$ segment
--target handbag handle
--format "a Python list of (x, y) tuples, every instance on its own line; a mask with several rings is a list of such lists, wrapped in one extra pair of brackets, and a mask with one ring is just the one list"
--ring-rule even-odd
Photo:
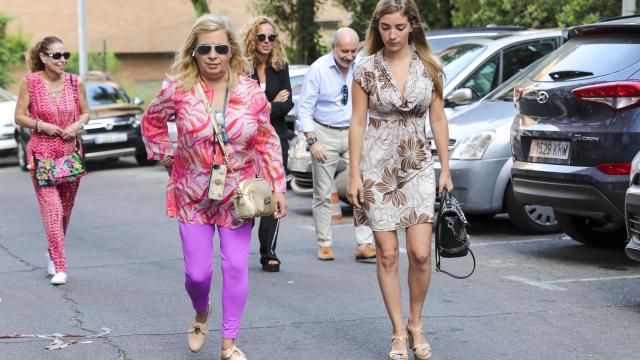
[[(445, 186), (442, 193), (440, 209), (436, 223), (435, 230), (435, 253), (436, 263), (435, 267), (436, 271), (446, 274), (454, 278), (459, 279), (465, 279), (469, 277), (474, 273), (476, 266), (476, 261), (475, 256), (472, 250), (468, 247), (468, 251), (471, 255), (473, 262), (473, 267), (469, 274), (462, 276), (456, 275), (449, 272), (445, 270), (441, 269), (441, 258), (438, 250), (439, 244), (439, 237), (440, 231), (442, 224), (442, 218), (444, 214), (445, 204), (450, 205), (452, 201), (452, 198), (449, 191), (447, 187)], [(463, 222), (467, 222), (463, 215), (462, 216)], [(461, 214), (457, 211), (455, 211), (459, 217)]]

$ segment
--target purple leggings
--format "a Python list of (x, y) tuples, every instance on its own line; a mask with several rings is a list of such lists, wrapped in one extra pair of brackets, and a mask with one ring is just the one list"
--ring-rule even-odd
[[(252, 223), (248, 222), (235, 229), (218, 226), (220, 243), (222, 278), (222, 308), (223, 318), (221, 332), (222, 337), (228, 339), (235, 339), (239, 330), (241, 319), (248, 295), (249, 282), (248, 271), (248, 257), (251, 239)], [(179, 227), (183, 250), (185, 274), (186, 275), (185, 288), (191, 299), (195, 312), (202, 312), (207, 310), (213, 270), (213, 240), (215, 225), (205, 224), (190, 224), (179, 222)]]

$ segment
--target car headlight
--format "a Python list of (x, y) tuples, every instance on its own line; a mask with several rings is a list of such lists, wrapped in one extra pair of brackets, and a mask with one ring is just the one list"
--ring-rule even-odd
[(485, 152), (491, 143), (496, 138), (496, 133), (493, 131), (485, 131), (485, 132), (467, 137), (460, 141), (456, 147), (452, 151), (450, 157), (451, 159), (464, 160), (477, 160), (482, 158)]

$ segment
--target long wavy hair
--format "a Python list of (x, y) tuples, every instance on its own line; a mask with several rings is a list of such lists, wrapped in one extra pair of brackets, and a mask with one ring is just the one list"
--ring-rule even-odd
[(58, 43), (63, 44), (62, 40), (55, 36), (47, 36), (34, 45), (29, 51), (26, 60), (27, 64), (29, 68), (32, 72), (42, 71), (45, 69), (45, 65), (40, 58), (39, 54), (46, 53), (50, 46)]
[[(256, 36), (259, 30), (259, 26), (263, 24), (268, 24), (274, 29), (274, 33), (279, 35), (275, 23), (269, 18), (265, 16), (258, 16), (248, 23), (243, 32), (242, 36), (244, 44), (244, 55), (253, 61), (254, 67), (257, 63)], [(282, 70), (288, 61), (286, 55), (285, 49), (280, 37), (278, 36), (273, 44), (272, 50), (268, 57), (267, 63), (274, 69), (278, 71)]]
[(192, 55), (196, 48), (198, 35), (219, 30), (225, 30), (230, 44), (229, 76), (230, 88), (235, 87), (241, 75), (250, 73), (252, 69), (249, 63), (243, 56), (242, 46), (238, 40), (230, 22), (227, 17), (213, 14), (205, 14), (197, 19), (184, 42), (176, 52), (174, 61), (171, 70), (171, 75), (178, 81), (180, 88), (186, 91), (190, 91), (199, 80), (200, 75), (198, 66), (196, 60)]
[(399, 12), (408, 18), (412, 29), (409, 38), (409, 44), (415, 46), (418, 55), (433, 83), (436, 91), (442, 98), (443, 94), (443, 81), (442, 77), (443, 71), (442, 67), (440, 63), (433, 53), (426, 39), (417, 7), (413, 0), (380, 0), (377, 4), (373, 15), (366, 33), (365, 46), (368, 55), (373, 54), (385, 46), (379, 31), (379, 23), (382, 16)]

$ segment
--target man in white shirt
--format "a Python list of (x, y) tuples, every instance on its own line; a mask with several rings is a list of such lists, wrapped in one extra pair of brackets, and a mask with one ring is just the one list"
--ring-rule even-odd
[[(332, 52), (321, 57), (312, 64), (306, 74), (300, 96), (297, 123), (298, 129), (304, 133), (312, 157), (313, 185), (313, 215), (319, 249), (318, 256), (319, 260), (334, 260), (331, 231), (331, 193), (337, 166), (342, 158), (348, 163), (348, 130), (352, 113), (351, 93), (352, 79), (359, 39), (356, 32), (349, 28), (340, 28), (335, 33), (332, 44)], [(357, 226), (355, 230), (357, 244), (355, 252), (356, 260), (375, 259), (376, 254), (371, 230), (365, 226)]]

